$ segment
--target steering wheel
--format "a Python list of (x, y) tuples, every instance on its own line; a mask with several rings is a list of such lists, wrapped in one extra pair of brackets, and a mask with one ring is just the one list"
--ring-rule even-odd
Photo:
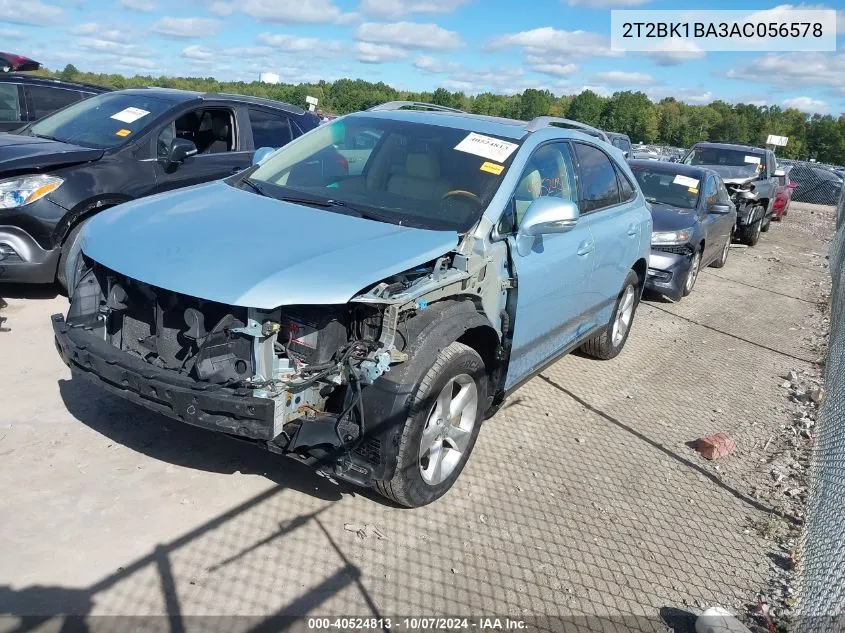
[(483, 203), (479, 196), (469, 191), (463, 190), (455, 189), (447, 192), (442, 196), (442, 200), (445, 200), (451, 197), (461, 197), (466, 198), (482, 207)]

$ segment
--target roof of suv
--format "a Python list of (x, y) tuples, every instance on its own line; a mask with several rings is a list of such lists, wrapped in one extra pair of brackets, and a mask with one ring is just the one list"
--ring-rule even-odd
[(170, 101), (174, 103), (182, 103), (194, 100), (222, 100), (245, 104), (256, 105), (282, 110), (291, 114), (299, 115), (306, 114), (305, 110), (294, 105), (269, 99), (244, 95), (221, 93), (206, 93), (159, 87), (128, 88), (118, 92), (128, 94), (153, 95)]
[(533, 121), (528, 121), (455, 111), (408, 110), (404, 109), (389, 110), (376, 109), (354, 114), (348, 116), (359, 116), (374, 115), (381, 118), (420, 123), (425, 123), (446, 126), (473, 132), (488, 134), (518, 140), (541, 128), (531, 124), (541, 119), (549, 119), (549, 125), (541, 127), (553, 127), (561, 131), (576, 132), (595, 137), (588, 131), (596, 128), (573, 121), (575, 125), (563, 127), (555, 125), (555, 119), (548, 117), (539, 117)]
[(748, 152), (764, 152), (769, 151), (764, 148), (741, 144), (724, 143), (716, 142), (700, 142), (695, 143), (694, 147), (706, 147), (720, 149), (740, 150)]
[(7, 82), (22, 83), (32, 85), (42, 85), (100, 93), (111, 91), (111, 89), (101, 86), (80, 82), (68, 81), (24, 73), (14, 72), (10, 73), (0, 73), (0, 82)]

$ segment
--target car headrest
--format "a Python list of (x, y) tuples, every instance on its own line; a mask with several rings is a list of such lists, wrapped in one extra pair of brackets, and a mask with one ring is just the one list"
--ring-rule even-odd
[(516, 190), (515, 197), (524, 200), (533, 200), (540, 196), (542, 188), (542, 179), (539, 171), (535, 169), (523, 176)]
[(212, 120), (212, 134), (216, 139), (225, 140), (228, 138), (229, 129), (228, 118), (223, 116), (215, 116)]
[(428, 180), (437, 180), (440, 176), (440, 168), (439, 163), (436, 157), (430, 154), (417, 153), (408, 155), (406, 161), (406, 172), (408, 176)]

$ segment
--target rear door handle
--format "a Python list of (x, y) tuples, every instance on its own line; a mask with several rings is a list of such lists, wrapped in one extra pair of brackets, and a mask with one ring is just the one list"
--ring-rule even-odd
[(576, 252), (578, 256), (585, 256), (594, 251), (594, 243), (591, 241), (583, 241), (579, 246)]
[(635, 236), (639, 234), (639, 226), (635, 224), (630, 224), (627, 232), (629, 236)]

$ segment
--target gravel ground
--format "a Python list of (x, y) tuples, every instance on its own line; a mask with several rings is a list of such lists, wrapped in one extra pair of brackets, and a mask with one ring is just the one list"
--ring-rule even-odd
[[(470, 463), (453, 490), (436, 504), (417, 510), (397, 510), (366, 491), (334, 484), (293, 462), (228, 439), (158, 417), (71, 377), (54, 350), (48, 317), (67, 305), (50, 291), (0, 287), (9, 332), (0, 333), (0, 500), (0, 612), (45, 616), (37, 620), (0, 619), (0, 630), (26, 631), (41, 626), (57, 628), (63, 615), (169, 615), (167, 630), (186, 630), (199, 621), (203, 630), (238, 631), (257, 627), (272, 615), (377, 615), (393, 617), (444, 615), (525, 617), (531, 628), (558, 631), (572, 625), (582, 629), (684, 630), (701, 609), (720, 604), (745, 618), (763, 594), (776, 620), (788, 611), (795, 540), (803, 519), (804, 477), (815, 406), (810, 395), (825, 349), (826, 246), (833, 231), (832, 209), (793, 204), (786, 222), (774, 224), (755, 249), (733, 248), (726, 268), (704, 270), (693, 295), (676, 304), (652, 296), (640, 307), (627, 348), (617, 360), (601, 363), (574, 354), (562, 360), (520, 389), (482, 431)], [(696, 438), (722, 431), (737, 440), (735, 452), (709, 463), (693, 449)], [(196, 620), (206, 615), (237, 615), (241, 619)]]

